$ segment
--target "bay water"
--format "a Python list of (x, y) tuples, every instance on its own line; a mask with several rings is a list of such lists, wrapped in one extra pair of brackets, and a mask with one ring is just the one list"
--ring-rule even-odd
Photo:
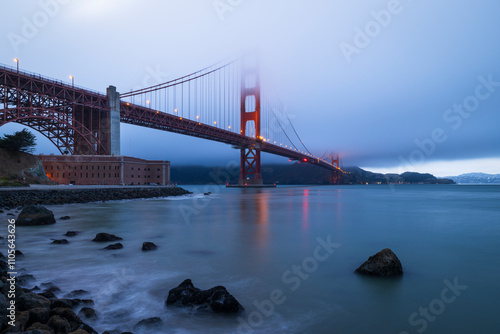
[[(230, 189), (214, 186), (186, 186), (194, 195), (177, 197), (49, 206), (57, 218), (68, 214), (71, 218), (49, 226), (17, 227), (17, 247), (26, 255), (19, 257), (17, 265), (37, 278), (31, 285), (52, 282), (61, 289), (58, 298), (78, 288), (89, 292), (99, 319), (87, 322), (98, 331), (111, 330), (132, 331), (135, 324), (144, 318), (161, 317), (163, 326), (154, 331), (135, 329), (134, 333), (482, 333), (500, 333), (500, 185), (362, 185), (356, 186), (283, 186), (273, 189)], [(165, 306), (168, 291), (188, 278), (201, 290), (222, 284), (245, 307), (245, 311), (235, 316)], [(402, 262), (404, 274), (401, 278), (382, 279), (357, 275), (354, 270), (372, 255), (385, 248), (391, 248)], [(107, 245), (90, 241), (100, 232), (112, 233), (123, 238), (121, 250), (101, 250)], [(157, 250), (143, 253), (141, 246), (147, 240), (159, 246)], [(53, 245), (50, 240), (64, 238), (71, 242), (67, 245)], [(81, 231), (76, 237), (63, 237), (67, 230)]]

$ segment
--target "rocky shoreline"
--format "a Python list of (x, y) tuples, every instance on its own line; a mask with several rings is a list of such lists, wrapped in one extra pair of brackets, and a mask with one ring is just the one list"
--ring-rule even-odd
[[(19, 269), (15, 276), (11, 275), (12, 264), (7, 263), (8, 259), (0, 251), (0, 316), (5, 320), (0, 327), (0, 334), (18, 333), (23, 334), (99, 334), (93, 327), (100, 315), (94, 308), (94, 293), (80, 289), (69, 292), (63, 291), (52, 282), (34, 284), (38, 280), (24, 269)], [(217, 286), (207, 290), (202, 290), (194, 286), (189, 278), (176, 287), (170, 290), (164, 307), (179, 307), (216, 313), (233, 314), (238, 313), (244, 310), (243, 306), (222, 286)], [(132, 328), (134, 332), (145, 333), (158, 333), (163, 324), (163, 320), (158, 316), (139, 320)], [(90, 242), (104, 243), (124, 239), (114, 235), (101, 232)], [(105, 330), (101, 334), (132, 334), (134, 333), (115, 328), (111, 330)], [(159, 247), (151, 242), (143, 242), (142, 251), (150, 251)], [(20, 252), (15, 256), (26, 256)], [(71, 235), (69, 230), (65, 235)], [(73, 236), (79, 234), (74, 231)]]
[(76, 203), (84, 203), (104, 201), (117, 200), (147, 198), (188, 195), (191, 192), (179, 187), (162, 187), (133, 187), (111, 188), (79, 189), (28, 189), (7, 191), (0, 191), (0, 208), (5, 209), (10, 209), (31, 204), (36, 205), (52, 205)]

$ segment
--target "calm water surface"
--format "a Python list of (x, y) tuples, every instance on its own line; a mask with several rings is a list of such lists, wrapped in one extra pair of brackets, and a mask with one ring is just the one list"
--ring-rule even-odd
[[(38, 278), (35, 284), (52, 281), (62, 290), (59, 297), (77, 288), (91, 292), (99, 319), (88, 323), (100, 332), (116, 328), (128, 332), (141, 319), (157, 316), (163, 319), (164, 326), (158, 333), (483, 333), (500, 333), (500, 185), (402, 185), (398, 186), (338, 186), (284, 187), (262, 190), (189, 187), (185, 189), (197, 192), (212, 191), (210, 197), (198, 194), (184, 197), (82, 204), (49, 207), (57, 217), (68, 215), (72, 218), (50, 226), (17, 228), (17, 247), (26, 254), (17, 264)], [(196, 286), (204, 289), (223, 284), (247, 310), (238, 316), (222, 316), (209, 313), (164, 307), (168, 291), (190, 277)], [(387, 247), (392, 249), (402, 262), (405, 273), (402, 278), (385, 280), (358, 276), (353, 271), (371, 255)], [(112, 251), (100, 250), (106, 245), (90, 242), (98, 232), (113, 233), (123, 238), (124, 249)], [(50, 245), (51, 239), (60, 239), (68, 229), (82, 231), (66, 245)], [(141, 252), (141, 246), (145, 240), (160, 245), (157, 251)]]

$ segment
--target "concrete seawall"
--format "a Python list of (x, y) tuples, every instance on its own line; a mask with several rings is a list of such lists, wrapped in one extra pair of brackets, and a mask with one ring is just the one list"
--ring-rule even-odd
[(132, 186), (126, 187), (83, 187), (79, 188), (54, 186), (56, 187), (44, 187), (20, 189), (21, 188), (2, 189), (0, 192), (0, 208), (8, 209), (32, 204), (49, 205), (76, 203), (84, 203), (102, 201), (162, 197), (184, 195), (191, 193), (184, 189), (179, 187), (163, 187), (159, 186), (151, 187), (136, 187)]

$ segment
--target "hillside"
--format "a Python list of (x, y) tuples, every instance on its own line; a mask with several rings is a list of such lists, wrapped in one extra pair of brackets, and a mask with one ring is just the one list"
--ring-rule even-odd
[[(286, 185), (315, 184), (332, 184), (333, 181), (331, 172), (323, 168), (309, 164), (301, 164), (297, 163), (292, 165), (262, 165), (262, 176), (265, 183), (270, 184), (274, 183)], [(454, 182), (448, 179), (439, 179), (430, 174), (424, 174), (407, 172), (400, 175), (396, 174), (381, 174), (369, 172), (358, 167), (350, 167), (343, 169), (347, 172), (338, 184), (383, 184), (392, 183), (415, 184), (453, 184)], [(238, 182), (239, 172), (239, 168), (229, 169), (224, 169), (220, 167), (186, 166), (171, 166), (171, 181), (180, 184), (206, 184), (210, 183), (221, 184), (231, 183), (234, 184)]]
[(51, 183), (45, 174), (41, 161), (38, 157), (28, 153), (11, 151), (0, 148), (0, 182), (4, 183), (9, 182), (9, 185), (17, 185), (12, 183), (18, 181), (23, 182), (23, 178), (26, 183)]

